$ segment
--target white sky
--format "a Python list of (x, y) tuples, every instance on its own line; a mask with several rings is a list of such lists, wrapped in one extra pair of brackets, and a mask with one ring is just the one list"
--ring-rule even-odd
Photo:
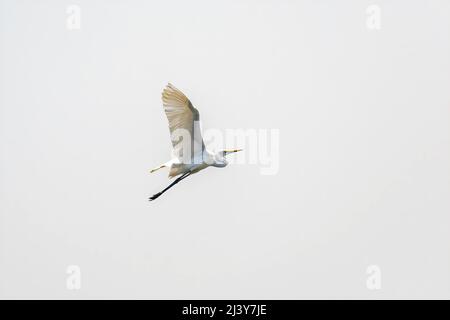
[[(444, 1), (106, 1), (1, 1), (0, 88), (1, 107), (0, 298), (450, 298), (450, 182), (449, 160), (450, 117), (450, 2)], [(170, 158), (170, 140), (159, 94), (168, 80), (181, 89), (199, 109), (204, 129), (279, 129), (280, 136), (278, 175), (261, 175), (259, 165), (238, 164), (222, 169), (210, 168), (187, 179), (151, 204), (146, 199), (169, 183), (164, 171), (150, 176), (147, 171)], [(376, 31), (366, 28), (366, 6), (376, 3), (381, 7), (381, 29)], [(66, 29), (66, 6), (76, 3), (81, 9), (81, 30)], [(81, 267), (82, 289), (66, 289), (66, 269), (70, 264)], [(367, 290), (367, 266), (380, 266), (382, 289)]]

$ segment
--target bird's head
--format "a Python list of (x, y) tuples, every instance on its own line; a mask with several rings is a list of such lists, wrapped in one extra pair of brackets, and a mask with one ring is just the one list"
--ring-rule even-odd
[(232, 149), (230, 150), (223, 150), (216, 153), (215, 158), (215, 162), (216, 166), (221, 167), (227, 166), (228, 162), (226, 159), (226, 156), (229, 154), (237, 152), (242, 151), (242, 149)]

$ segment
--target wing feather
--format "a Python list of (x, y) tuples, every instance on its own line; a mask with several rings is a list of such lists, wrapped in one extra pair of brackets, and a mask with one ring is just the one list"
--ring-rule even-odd
[(191, 152), (191, 160), (200, 150), (202, 153), (205, 147), (201, 134), (200, 123), (200, 116), (198, 111), (184, 94), (174, 86), (169, 83), (162, 92), (163, 107), (169, 123), (169, 127), (174, 156), (180, 159), (184, 158), (183, 151), (188, 146), (185, 146), (186, 142), (184, 139), (180, 139), (179, 134), (176, 130), (181, 129), (189, 135)]

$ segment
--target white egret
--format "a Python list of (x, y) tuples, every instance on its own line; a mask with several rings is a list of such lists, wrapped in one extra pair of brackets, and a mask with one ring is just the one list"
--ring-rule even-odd
[(224, 150), (213, 153), (208, 151), (205, 147), (201, 134), (199, 116), (199, 112), (182, 92), (169, 83), (163, 91), (162, 96), (163, 106), (169, 123), (169, 127), (173, 149), (173, 159), (151, 170), (151, 173), (166, 167), (170, 168), (169, 175), (170, 178), (180, 176), (163, 190), (153, 195), (149, 200), (153, 201), (176, 184), (190, 175), (198, 172), (210, 166), (217, 167), (225, 167), (228, 163), (226, 159), (226, 155), (243, 150), (242, 149)]

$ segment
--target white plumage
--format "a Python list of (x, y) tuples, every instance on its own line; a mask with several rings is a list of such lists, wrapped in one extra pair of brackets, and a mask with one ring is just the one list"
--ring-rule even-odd
[(169, 128), (173, 150), (172, 153), (173, 159), (150, 171), (153, 172), (165, 167), (170, 167), (169, 177), (174, 177), (180, 175), (175, 181), (162, 191), (150, 197), (150, 200), (154, 200), (174, 185), (191, 174), (195, 173), (210, 166), (219, 167), (225, 167), (228, 163), (225, 157), (227, 154), (239, 151), (241, 149), (225, 150), (214, 153), (209, 152), (205, 147), (201, 133), (200, 116), (198, 111), (184, 94), (174, 86), (169, 83), (163, 91), (162, 94), (163, 107), (169, 123)]

